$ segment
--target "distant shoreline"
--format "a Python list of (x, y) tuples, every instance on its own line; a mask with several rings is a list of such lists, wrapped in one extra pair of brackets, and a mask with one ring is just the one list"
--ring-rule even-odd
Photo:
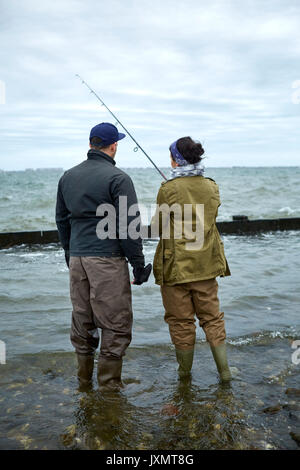
[[(206, 166), (205, 169), (243, 169), (245, 168), (250, 169), (254, 169), (285, 168), (300, 168), (300, 165), (286, 165), (260, 166), (239, 166), (236, 165), (232, 166), (216, 166), (218, 167), (210, 166)], [(0, 169), (0, 173), (18, 172), (41, 171), (59, 171), (64, 172), (69, 168), (46, 167), (44, 168), (28, 168), (16, 170), (12, 169)], [(155, 169), (150, 166), (144, 166), (142, 167), (119, 167), (125, 170), (151, 170), (155, 171)], [(169, 170), (169, 167), (159, 167), (165, 170)]]

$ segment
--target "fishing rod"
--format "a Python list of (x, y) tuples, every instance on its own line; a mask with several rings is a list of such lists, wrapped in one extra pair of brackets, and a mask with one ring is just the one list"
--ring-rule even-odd
[(117, 123), (121, 124), (120, 125), (133, 141), (136, 145), (137, 147), (133, 150), (136, 152), (139, 148), (144, 154), (152, 164), (162, 177), (166, 180), (168, 179), (166, 177), (150, 157), (144, 150), (131, 134), (120, 121), (116, 116), (108, 107), (95, 91), (84, 81), (80, 75), (76, 74), (75, 76), (79, 78), (81, 81), (90, 91), (101, 103), (101, 105), (105, 107), (109, 113), (113, 116)]

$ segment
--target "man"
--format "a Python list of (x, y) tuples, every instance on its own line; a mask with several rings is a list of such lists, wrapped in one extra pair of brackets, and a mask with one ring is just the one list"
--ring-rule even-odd
[[(87, 160), (65, 172), (58, 184), (56, 211), (56, 219), (60, 240), (65, 252), (65, 258), (70, 270), (70, 293), (73, 306), (71, 334), (71, 341), (76, 351), (78, 363), (78, 377), (81, 390), (91, 388), (94, 363), (94, 355), (99, 343), (98, 327), (101, 329), (101, 344), (98, 362), (97, 377), (99, 387), (105, 386), (116, 388), (121, 386), (122, 359), (131, 341), (132, 317), (131, 289), (128, 268), (128, 260), (133, 267), (134, 283), (139, 285), (148, 280), (151, 270), (151, 265), (145, 265), (141, 238), (133, 239), (129, 237), (128, 226), (135, 217), (130, 217), (123, 213), (120, 206), (120, 197), (127, 197), (127, 209), (133, 204), (137, 204), (135, 189), (129, 176), (115, 166), (115, 157), (119, 140), (125, 137), (115, 126), (109, 123), (101, 123), (92, 128), (90, 135), (90, 149), (87, 155)], [(116, 222), (115, 237), (112, 230), (106, 237), (99, 229), (99, 223), (103, 222), (106, 211), (110, 207), (114, 208), (116, 217), (109, 222)], [(127, 221), (124, 232), (119, 236), (119, 216)]]

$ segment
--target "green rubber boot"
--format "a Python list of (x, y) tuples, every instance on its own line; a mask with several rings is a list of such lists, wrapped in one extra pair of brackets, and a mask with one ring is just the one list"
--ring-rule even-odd
[(185, 350), (177, 349), (176, 347), (176, 358), (179, 365), (178, 372), (180, 378), (183, 378), (191, 376), (190, 375), (193, 362), (194, 352), (194, 347), (193, 349)]
[(232, 378), (230, 370), (228, 365), (226, 349), (226, 345), (227, 344), (223, 343), (217, 346), (210, 346), (220, 377), (222, 382), (227, 382), (231, 380)]
[(79, 391), (86, 391), (92, 388), (92, 382), (94, 363), (94, 355), (88, 355), (78, 354), (77, 352), (78, 371)]

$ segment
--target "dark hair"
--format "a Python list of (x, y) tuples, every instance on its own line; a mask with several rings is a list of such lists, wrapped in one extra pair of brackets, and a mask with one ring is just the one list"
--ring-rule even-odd
[(96, 148), (100, 149), (105, 147), (105, 145), (103, 145), (102, 140), (100, 137), (95, 136), (90, 139), (90, 143), (92, 147), (98, 149)]
[(187, 161), (192, 164), (198, 163), (202, 160), (201, 156), (204, 154), (204, 150), (201, 143), (195, 141), (188, 136), (189, 137), (184, 137), (177, 140), (176, 145), (177, 148), (180, 153), (184, 158)]

